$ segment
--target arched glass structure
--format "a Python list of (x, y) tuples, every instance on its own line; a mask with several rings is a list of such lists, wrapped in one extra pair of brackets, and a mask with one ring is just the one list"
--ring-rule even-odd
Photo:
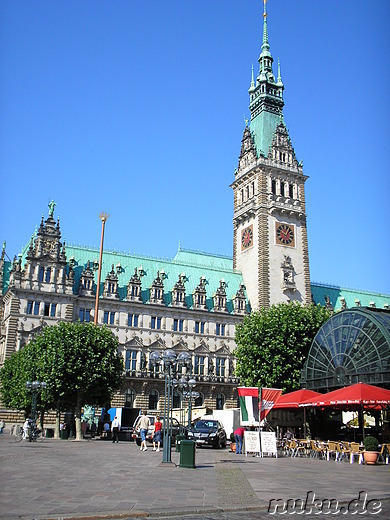
[(327, 391), (359, 382), (390, 387), (390, 312), (385, 310), (362, 308), (357, 307), (337, 313), (326, 322), (318, 332), (313, 341), (302, 373), (301, 384), (306, 388), (319, 391)]

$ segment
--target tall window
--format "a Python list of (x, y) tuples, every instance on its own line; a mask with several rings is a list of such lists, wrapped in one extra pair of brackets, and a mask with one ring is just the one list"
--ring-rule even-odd
[(283, 197), (285, 194), (285, 186), (284, 182), (281, 182), (280, 185), (280, 192)]
[(115, 321), (115, 312), (104, 311), (104, 317), (103, 321), (105, 325), (106, 324), (114, 325)]
[(224, 395), (220, 393), (221, 394), (217, 394), (216, 399), (216, 409), (219, 410), (223, 410), (224, 408), (225, 401), (225, 397)]
[(151, 410), (157, 410), (159, 397), (157, 390), (151, 390), (149, 396), (149, 404), (148, 408)]
[(294, 186), (291, 184), (289, 184), (289, 196), (290, 198), (294, 198)]
[(216, 376), (225, 377), (225, 364), (226, 360), (227, 359), (218, 357), (217, 359), (216, 357)]
[(136, 370), (137, 358), (137, 351), (135, 350), (128, 350), (126, 351), (125, 364), (125, 369), (128, 370), (134, 371)]
[(277, 181), (273, 180), (271, 182), (271, 190), (273, 194), (276, 194), (276, 182)]
[(152, 317), (151, 320), (151, 328), (154, 329), (161, 329), (161, 317)]
[(178, 331), (183, 332), (184, 320), (182, 319), (174, 319), (174, 331)]
[(205, 363), (205, 356), (195, 356), (195, 358), (194, 373), (197, 375), (204, 375)]
[(204, 328), (205, 324), (204, 322), (196, 321), (195, 324), (195, 333), (199, 333), (204, 334)]
[(51, 268), (49, 268), (51, 267), (47, 268), (45, 275), (45, 282), (50, 283), (51, 273)]
[(33, 308), (34, 302), (32, 301), (28, 301), (27, 306), (27, 314), (32, 314), (33, 310)]
[(217, 323), (216, 326), (216, 335), (219, 335), (224, 336), (225, 334), (225, 324), (221, 324)]
[(126, 408), (134, 408), (135, 397), (136, 395), (134, 390), (129, 388), (129, 389), (126, 390), (125, 395), (125, 402), (124, 404)]
[(45, 302), (44, 305), (44, 316), (49, 316), (50, 314), (50, 303)]
[(199, 393), (199, 397), (196, 398), (194, 404), (195, 407), (199, 407), (203, 406), (204, 399), (204, 395), (201, 393)]
[(56, 315), (56, 304), (51, 304), (50, 315), (51, 317), (55, 317)]
[(180, 408), (181, 406), (181, 398), (180, 393), (176, 390), (174, 390), (173, 395), (173, 408)]
[(39, 315), (40, 302), (34, 302), (34, 315)]
[(80, 308), (79, 313), (79, 318), (81, 322), (90, 322), (90, 309), (88, 309)]
[(131, 327), (138, 327), (139, 315), (137, 314), (130, 314), (129, 312), (128, 317), (128, 326)]
[(39, 282), (43, 282), (44, 278), (44, 267), (40, 267), (39, 269), (39, 273), (38, 278)]

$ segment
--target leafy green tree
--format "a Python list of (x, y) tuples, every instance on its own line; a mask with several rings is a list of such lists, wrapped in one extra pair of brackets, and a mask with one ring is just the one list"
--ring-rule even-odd
[(312, 341), (320, 328), (332, 314), (329, 310), (319, 305), (302, 305), (297, 302), (275, 304), (267, 309), (263, 308), (259, 311), (247, 316), (242, 323), (237, 326), (235, 339), (237, 347), (234, 353), (237, 360), (236, 374), (241, 380), (241, 385), (280, 388), (286, 391), (291, 391), (299, 388), (300, 373), (309, 351)]
[[(5, 364), (0, 374), (2, 385), (2, 395), (7, 397), (6, 403), (22, 404), (22, 387), (28, 379), (46, 381), (47, 389), (41, 394), (40, 409), (49, 408), (59, 411), (74, 410), (76, 422), (76, 438), (81, 440), (81, 409), (84, 404), (95, 406), (105, 405), (121, 386), (123, 379), (123, 360), (118, 351), (118, 340), (107, 327), (102, 327), (89, 323), (62, 323), (46, 328), (15, 356), (19, 361), (12, 360), (9, 367)], [(18, 400), (11, 398), (12, 394), (19, 394)], [(20, 362), (23, 369), (16, 370)]]

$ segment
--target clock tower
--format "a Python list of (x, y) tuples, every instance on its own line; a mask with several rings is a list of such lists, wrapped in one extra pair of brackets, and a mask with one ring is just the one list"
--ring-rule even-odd
[(311, 300), (305, 202), (305, 182), (307, 178), (303, 173), (302, 164), (297, 161), (283, 117), (283, 86), (279, 62), (277, 79), (273, 73), (273, 61), (268, 40), (266, 0), (264, 0), (263, 37), (259, 61), (259, 71), (255, 79), (253, 67), (249, 95), (250, 122), (246, 122), (242, 141), (238, 167), (235, 172), (235, 179), (231, 186), (234, 192), (233, 243), (233, 258), (234, 268), (242, 271), (247, 293), (252, 309), (257, 309), (281, 302), (296, 301), (309, 304)]

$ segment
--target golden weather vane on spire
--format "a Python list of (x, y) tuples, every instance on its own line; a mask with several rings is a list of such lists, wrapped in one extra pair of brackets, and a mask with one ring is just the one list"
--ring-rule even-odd
[(263, 4), (264, 8), (263, 15), (264, 18), (267, 18), (266, 5), (268, 0), (263, 0)]

